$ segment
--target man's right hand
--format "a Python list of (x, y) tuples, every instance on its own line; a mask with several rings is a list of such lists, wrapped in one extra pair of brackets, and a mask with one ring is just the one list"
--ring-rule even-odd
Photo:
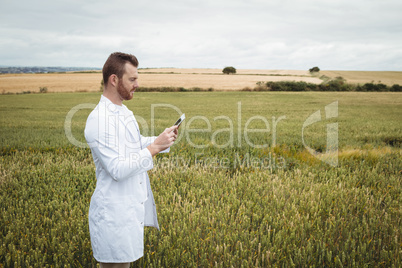
[(157, 137), (153, 143), (148, 146), (147, 147), (147, 148), (150, 152), (152, 156), (154, 156), (158, 153), (172, 146), (177, 138), (177, 132), (178, 126), (173, 126), (169, 128), (167, 128)]

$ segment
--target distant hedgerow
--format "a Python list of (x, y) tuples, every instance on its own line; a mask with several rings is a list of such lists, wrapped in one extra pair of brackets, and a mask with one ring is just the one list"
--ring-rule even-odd
[(402, 92), (402, 86), (398, 85), (399, 84), (394, 84), (390, 89), (391, 92)]
[(281, 81), (279, 82), (267, 82), (267, 87), (271, 89), (271, 91), (316, 91), (317, 89), (317, 85), (312, 83), (302, 82), (285, 81)]
[(320, 84), (309, 83), (301, 81), (281, 81), (275, 82), (271, 81), (265, 82), (257, 82), (256, 87), (252, 89), (248, 87), (243, 89), (243, 91), (306, 91), (350, 91), (373, 92), (402, 92), (402, 86), (395, 84), (390, 87), (384, 84), (380, 83), (376, 84), (372, 83), (367, 83), (363, 85), (359, 85), (347, 83), (345, 79), (341, 77), (337, 77), (333, 79), (328, 79)]
[(389, 89), (385, 84), (380, 83), (378, 84), (371, 83), (367, 83), (362, 86), (358, 86), (356, 89), (356, 91), (373, 92), (379, 92), (390, 91), (390, 87)]
[(190, 88), (178, 87), (141, 87), (136, 89), (137, 92), (190, 92), (209, 91), (214, 91), (214, 89), (212, 88), (205, 89), (197, 87)]

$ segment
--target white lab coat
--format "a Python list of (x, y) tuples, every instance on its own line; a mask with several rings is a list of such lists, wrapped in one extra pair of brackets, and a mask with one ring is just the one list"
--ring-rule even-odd
[(155, 203), (151, 188), (147, 171), (153, 168), (153, 157), (146, 147), (153, 142), (156, 137), (145, 137), (141, 136), (133, 113), (124, 105), (118, 106), (102, 95), (100, 102), (90, 114), (87, 120), (85, 130), (85, 137), (90, 147), (96, 168), (96, 188), (91, 199), (89, 211), (89, 229), (94, 258), (99, 262), (114, 263), (132, 262), (142, 257), (144, 249), (144, 226), (153, 226), (159, 230)]

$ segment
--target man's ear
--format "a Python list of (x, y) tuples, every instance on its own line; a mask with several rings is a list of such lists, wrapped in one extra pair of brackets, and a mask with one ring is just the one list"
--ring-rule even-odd
[(113, 74), (110, 76), (109, 75), (109, 79), (108, 83), (112, 85), (113, 87), (117, 87), (118, 83), (118, 79), (117, 75)]

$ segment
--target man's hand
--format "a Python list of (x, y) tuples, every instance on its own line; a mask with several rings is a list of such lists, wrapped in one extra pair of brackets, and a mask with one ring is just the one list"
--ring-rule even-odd
[(178, 126), (173, 126), (169, 128), (167, 128), (156, 138), (154, 142), (147, 147), (151, 154), (153, 156), (162, 151), (168, 148), (173, 145), (174, 141), (177, 139), (178, 131)]

